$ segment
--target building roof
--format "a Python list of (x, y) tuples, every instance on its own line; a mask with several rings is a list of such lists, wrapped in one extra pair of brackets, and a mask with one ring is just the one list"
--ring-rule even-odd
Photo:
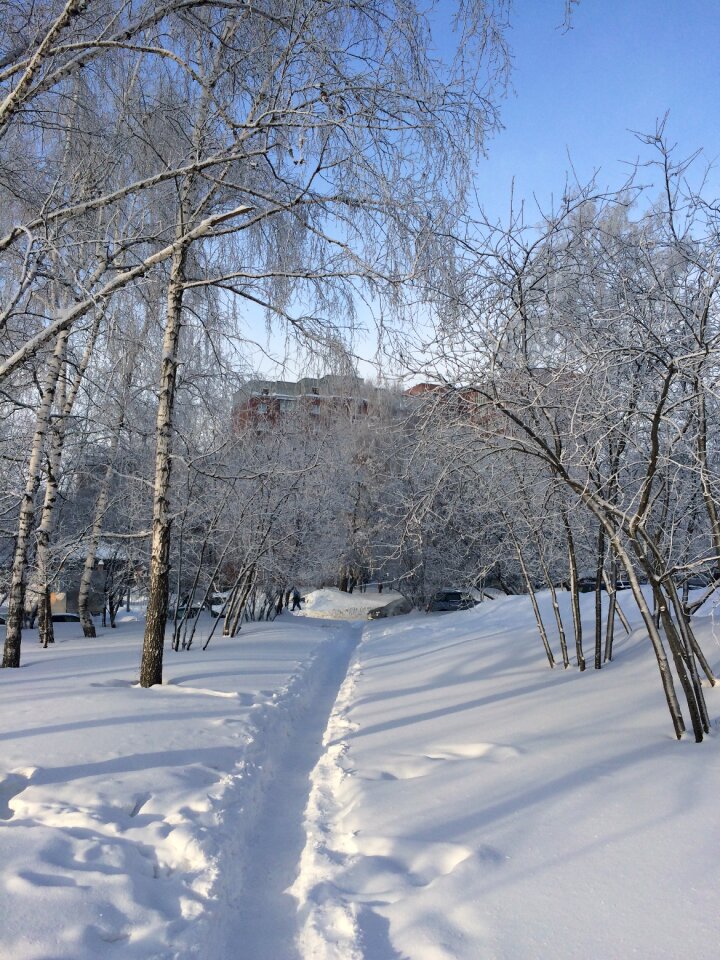
[(296, 382), (281, 380), (264, 380), (258, 379), (250, 380), (243, 386), (239, 392), (241, 396), (260, 396), (265, 394), (275, 398), (295, 398), (312, 395), (331, 397), (341, 396), (345, 397), (355, 395), (364, 385), (364, 379), (357, 377), (330, 375), (326, 375), (320, 378), (308, 377), (302, 378)]

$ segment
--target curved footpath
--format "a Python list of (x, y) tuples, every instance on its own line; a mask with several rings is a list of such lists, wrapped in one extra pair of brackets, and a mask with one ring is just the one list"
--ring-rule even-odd
[[(362, 623), (326, 622), (327, 637), (275, 705), (280, 721), (270, 726), (265, 724), (256, 732), (256, 757), (246, 759), (244, 772), (223, 796), (223, 813), (218, 837), (217, 880), (211, 891), (210, 908), (191, 932), (194, 943), (191, 952), (202, 958), (236, 958), (240, 960), (303, 960), (296, 945), (298, 932), (297, 901), (287, 892), (295, 877), (306, 839), (304, 819), (311, 786), (311, 775), (324, 750), (324, 736), (339, 691), (347, 675), (348, 665), (362, 633)], [(177, 954), (178, 959), (187, 956), (185, 948)]]
[(249, 624), (236, 639), (216, 638), (205, 653), (199, 648), (211, 621), (201, 624), (197, 649), (166, 656), (164, 684), (144, 691), (134, 684), (142, 635), (142, 616), (133, 614), (114, 631), (104, 631), (95, 641), (83, 638), (77, 624), (58, 624), (55, 648), (42, 651), (29, 631), (21, 670), (0, 673), (0, 957), (15, 960), (191, 960), (295, 960), (296, 913), (292, 899), (282, 891), (292, 882), (305, 840), (303, 817), (310, 787), (309, 775), (322, 751), (322, 735), (361, 630), (359, 623), (283, 617), (273, 623)]

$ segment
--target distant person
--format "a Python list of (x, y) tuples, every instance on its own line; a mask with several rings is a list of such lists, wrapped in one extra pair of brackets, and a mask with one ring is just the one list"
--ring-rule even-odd
[(297, 610), (301, 610), (301, 601), (302, 599), (299, 591), (296, 587), (292, 593), (292, 605), (291, 612)]

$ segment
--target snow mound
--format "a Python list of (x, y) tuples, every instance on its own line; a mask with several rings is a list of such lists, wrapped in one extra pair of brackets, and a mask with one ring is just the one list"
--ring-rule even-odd
[(400, 594), (394, 591), (384, 591), (379, 595), (376, 590), (364, 593), (355, 592), (351, 594), (343, 592), (336, 588), (323, 588), (311, 592), (306, 595), (302, 610), (302, 614), (309, 617), (335, 619), (360, 620), (366, 619), (370, 611), (393, 601), (402, 598)]

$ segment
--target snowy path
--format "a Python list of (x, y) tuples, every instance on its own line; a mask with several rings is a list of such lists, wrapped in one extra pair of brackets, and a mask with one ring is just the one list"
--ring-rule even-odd
[(204, 653), (200, 648), (167, 658), (165, 683), (144, 691), (134, 684), (143, 623), (133, 620), (91, 642), (80, 636), (74, 624), (60, 624), (55, 650), (28, 649), (24, 670), (0, 675), (0, 957), (15, 960), (88, 960), (117, 955), (126, 960), (294, 960), (296, 902), (282, 892), (292, 880), (304, 841), (303, 814), (309, 791), (308, 777), (322, 749), (322, 735), (360, 631), (358, 625), (340, 621), (283, 617), (272, 623), (248, 624), (237, 639), (220, 638)]
[[(265, 744), (267, 766), (262, 789), (263, 797), (254, 824), (237, 824), (242, 837), (234, 852), (226, 849), (221, 866), (224, 905), (212, 926), (212, 956), (234, 957), (243, 960), (303, 960), (295, 945), (298, 928), (296, 900), (287, 892), (298, 872), (300, 858), (306, 842), (304, 817), (311, 786), (310, 776), (323, 752), (323, 738), (338, 692), (346, 677), (349, 662), (362, 634), (362, 623), (339, 623), (330, 643), (324, 646), (323, 662), (316, 665), (311, 683), (311, 692), (282, 744)], [(234, 815), (242, 818), (245, 812), (242, 808)], [(232, 827), (231, 819), (225, 824), (226, 832)]]

